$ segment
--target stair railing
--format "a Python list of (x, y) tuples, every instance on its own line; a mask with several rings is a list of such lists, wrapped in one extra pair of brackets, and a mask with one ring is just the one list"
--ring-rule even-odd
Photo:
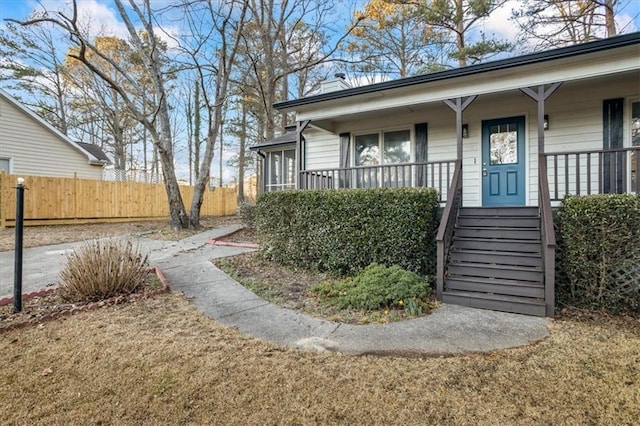
[(437, 265), (436, 288), (436, 298), (441, 301), (444, 288), (445, 269), (448, 260), (449, 250), (451, 243), (456, 220), (462, 203), (462, 160), (459, 159), (455, 161), (454, 172), (448, 192), (447, 200), (439, 226), (436, 238), (437, 248)]
[(546, 316), (553, 316), (555, 308), (555, 254), (556, 240), (552, 212), (549, 189), (547, 165), (547, 160), (545, 154), (539, 154), (538, 158), (539, 176), (538, 182), (539, 206), (541, 221), (541, 236), (543, 263), (545, 292)]

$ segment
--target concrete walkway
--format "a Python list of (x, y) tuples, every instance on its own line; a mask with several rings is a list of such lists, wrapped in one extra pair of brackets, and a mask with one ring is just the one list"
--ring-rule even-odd
[[(315, 318), (277, 306), (265, 301), (230, 278), (211, 263), (210, 259), (230, 256), (250, 251), (246, 248), (206, 245), (208, 240), (235, 230), (237, 225), (204, 232), (177, 242), (154, 240), (140, 236), (128, 236), (130, 240), (139, 243), (142, 249), (149, 253), (150, 263), (162, 269), (174, 292), (183, 292), (199, 310), (215, 320), (256, 338), (281, 345), (319, 351), (327, 350), (355, 354), (442, 355), (470, 352), (484, 352), (525, 345), (547, 337), (548, 319), (469, 308), (445, 304), (429, 316), (387, 324), (355, 325), (337, 323)], [(36, 290), (48, 284), (55, 284), (66, 254), (83, 243), (72, 243), (24, 250), (24, 292)], [(0, 297), (11, 295), (13, 283), (13, 252), (0, 252)]]

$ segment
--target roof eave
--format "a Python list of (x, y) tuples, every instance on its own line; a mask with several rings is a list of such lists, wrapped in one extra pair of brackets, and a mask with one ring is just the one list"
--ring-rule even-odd
[(421, 84), (464, 77), (476, 74), (506, 69), (597, 52), (628, 46), (640, 43), (640, 32), (632, 33), (592, 42), (539, 52), (460, 68), (389, 81), (332, 92), (277, 103), (273, 106), (278, 110), (286, 112), (293, 111), (297, 107), (381, 91), (401, 88)]

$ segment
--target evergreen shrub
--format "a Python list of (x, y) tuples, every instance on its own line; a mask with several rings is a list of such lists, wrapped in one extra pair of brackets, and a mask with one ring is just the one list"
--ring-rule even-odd
[(606, 309), (612, 312), (640, 312), (640, 195), (619, 194), (584, 196), (567, 196), (558, 212), (559, 226), (558, 252), (559, 268), (559, 276), (564, 278), (558, 284), (558, 298), (561, 303), (587, 308)]
[(256, 233), (261, 253), (266, 257), (282, 264), (325, 271), (337, 276), (352, 275), (374, 263), (390, 266), (397, 265), (404, 269), (423, 275), (435, 274), (435, 236), (437, 225), (438, 194), (434, 188), (378, 188), (372, 189), (317, 190), (311, 191), (278, 191), (260, 194), (256, 203), (255, 218)]

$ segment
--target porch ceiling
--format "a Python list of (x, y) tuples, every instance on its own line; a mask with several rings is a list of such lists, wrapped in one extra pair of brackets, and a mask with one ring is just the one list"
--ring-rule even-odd
[[(400, 115), (406, 113), (426, 111), (438, 107), (447, 108), (442, 101), (446, 99), (454, 98), (456, 96), (444, 97), (435, 97), (426, 87), (422, 96), (414, 96), (411, 103), (401, 104), (397, 102), (390, 102), (389, 97), (395, 95), (383, 91), (371, 94), (365, 99), (361, 99), (358, 104), (346, 103), (342, 100), (343, 105), (337, 105), (333, 108), (322, 108), (318, 105), (318, 111), (298, 112), (298, 118), (310, 119), (313, 126), (334, 133), (341, 123), (352, 122), (362, 120), (378, 120), (394, 115)], [(620, 71), (614, 74), (609, 73), (586, 76), (580, 79), (572, 79), (568, 81), (559, 79), (563, 84), (560, 90), (581, 86), (592, 87), (611, 81), (613, 75), (617, 78), (626, 78), (631, 77), (636, 78), (640, 88), (640, 63), (636, 60), (636, 68)], [(464, 97), (476, 94), (485, 100), (503, 98), (513, 96), (523, 96), (519, 89), (523, 87), (533, 87), (533, 84), (527, 84), (527, 78), (522, 78), (516, 88), (495, 88), (491, 91), (485, 90), (479, 85), (457, 95)], [(357, 108), (368, 102), (374, 103), (376, 108)], [(490, 78), (486, 83), (491, 85), (498, 77)], [(412, 91), (422, 90), (414, 87)]]

